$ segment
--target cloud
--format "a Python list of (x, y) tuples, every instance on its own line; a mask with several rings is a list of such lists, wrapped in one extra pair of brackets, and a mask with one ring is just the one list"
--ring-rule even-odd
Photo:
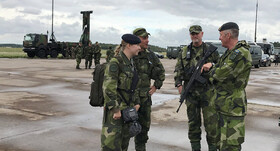
[[(198, 24), (202, 26), (204, 33), (203, 40), (218, 40), (219, 34), (217, 30), (222, 24), (229, 21), (233, 21), (238, 23), (240, 27), (240, 39), (253, 40), (254, 32), (255, 12), (256, 0), (249, 0), (245, 1), (241, 0), (230, 1), (218, 0), (176, 0), (172, 1), (168, 0), (135, 0), (131, 1), (119, 0), (75, 0), (71, 1), (65, 0), (55, 0), (55, 6), (54, 30), (57, 40), (62, 41), (75, 41), (79, 40), (82, 28), (82, 16), (79, 11), (92, 10), (91, 21), (91, 40), (106, 43), (119, 43), (121, 35), (125, 33), (131, 33), (134, 28), (141, 27), (145, 27), (152, 35), (150, 38), (150, 44), (162, 46), (186, 44), (190, 42), (188, 32), (189, 25)], [(46, 33), (47, 30), (51, 31), (51, 0), (45, 0), (41, 1), (35, 0), (0, 0), (0, 28), (5, 30), (0, 30), (0, 43), (7, 42), (18, 43), (22, 43), (23, 35), (27, 33)], [(276, 0), (259, 0), (258, 39), (260, 40), (265, 37), (270, 41), (279, 41), (280, 29), (280, 24), (279, 20), (280, 12), (276, 6), (280, 5), (280, 1)]]

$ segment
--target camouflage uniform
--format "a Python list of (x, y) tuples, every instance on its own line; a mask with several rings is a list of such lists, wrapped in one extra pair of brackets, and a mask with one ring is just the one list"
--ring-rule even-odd
[(211, 75), (210, 80), (215, 86), (212, 94), (213, 94), (212, 100), (214, 100), (219, 114), (219, 125), (218, 130), (220, 137), (220, 142), (218, 142), (221, 151), (237, 151), (241, 150), (241, 144), (244, 142), (245, 130), (244, 118), (246, 114), (247, 110), (247, 102), (245, 88), (247, 85), (252, 64), (252, 61), (249, 49), (249, 45), (244, 41), (239, 41), (236, 45), (232, 50), (227, 50), (221, 57), (218, 63), (211, 69), (210, 74)]
[(71, 51), (70, 55), (71, 53), (71, 57), (72, 59), (76, 58), (76, 48), (73, 46), (72, 46), (70, 51)]
[[(215, 126), (218, 120), (217, 114), (215, 108), (214, 101), (210, 101), (210, 97), (207, 92), (211, 87), (209, 81), (204, 84), (202, 84), (197, 81), (195, 81), (186, 98), (187, 111), (188, 119), (189, 131), (188, 136), (190, 140), (193, 150), (200, 150), (201, 146), (200, 142), (201, 138), (201, 109), (203, 114), (204, 124), (208, 146), (210, 151), (216, 150), (216, 142), (217, 132), (216, 130), (217, 126)], [(194, 47), (191, 42), (191, 45), (183, 48), (179, 55), (175, 69), (175, 76), (174, 78), (176, 87), (182, 85), (182, 81), (184, 81), (183, 89), (187, 84), (191, 76), (193, 71), (199, 60), (201, 60), (208, 46), (204, 43), (198, 47)], [(205, 62), (217, 63), (219, 56), (218, 52), (214, 52)], [(209, 79), (209, 74), (204, 72), (202, 75), (204, 78)], [(191, 103), (187, 100), (190, 100), (198, 103)]]
[(106, 58), (106, 62), (109, 62), (114, 55), (114, 50), (113, 52), (112, 48), (109, 48), (106, 52), (107, 57)]
[(78, 45), (76, 48), (76, 63), (77, 61), (76, 69), (80, 69), (79, 65), (80, 65), (83, 54), (83, 46)]
[(87, 70), (87, 67), (90, 69), (92, 65), (93, 54), (93, 50), (94, 51), (92, 46), (88, 46), (86, 47), (85, 48), (85, 67)]
[(99, 44), (97, 42), (94, 46), (94, 59), (95, 65), (100, 64), (101, 52), (101, 48)]
[[(131, 82), (132, 84), (133, 73), (135, 69), (133, 65), (133, 61), (128, 59), (123, 52), (120, 52), (119, 58), (112, 58), (105, 70), (105, 74), (103, 86), (103, 92), (105, 101), (104, 102), (104, 113), (102, 130), (101, 139), (101, 143), (102, 151), (126, 151), (128, 148), (130, 136), (129, 138), (129, 123), (124, 123), (122, 118), (117, 120), (113, 119), (113, 115), (116, 111), (126, 109), (128, 106), (132, 107), (140, 103), (138, 97), (138, 91), (135, 91), (134, 96), (133, 94), (132, 100), (129, 101), (129, 94), (124, 91), (130, 90)], [(129, 105), (122, 99), (122, 97), (129, 102)]]
[(140, 104), (140, 108), (138, 112), (139, 114), (139, 121), (142, 127), (142, 132), (135, 137), (135, 147), (136, 151), (145, 151), (146, 149), (145, 144), (147, 143), (148, 137), (148, 132), (150, 128), (151, 120), (151, 109), (152, 101), (149, 92), (151, 84), (151, 79), (155, 79), (154, 86), (158, 89), (160, 89), (165, 79), (165, 72), (164, 68), (162, 64), (155, 54), (151, 52), (146, 49), (146, 50), (143, 51), (138, 53), (138, 56), (135, 56), (134, 59), (137, 70), (139, 74), (139, 81), (138, 85), (139, 89)]

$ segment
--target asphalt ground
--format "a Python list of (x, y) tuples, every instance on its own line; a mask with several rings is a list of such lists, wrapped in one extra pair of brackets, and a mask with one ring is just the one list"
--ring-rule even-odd
[[(75, 70), (75, 60), (70, 59), (66, 60), (58, 59), (10, 59), (0, 58), (0, 151), (59, 151), (96, 151), (100, 150), (100, 139), (102, 116), (102, 108), (94, 108), (89, 105), (89, 98), (90, 84), (92, 80), (92, 69)], [(271, 67), (262, 67), (258, 69), (252, 68), (249, 83), (246, 89), (248, 100), (248, 114), (246, 117), (246, 131), (245, 142), (242, 146), (243, 150), (248, 151), (280, 151), (280, 127), (278, 126), (280, 114), (280, 103), (279, 99), (280, 85), (280, 67), (274, 67), (273, 63)], [(161, 60), (166, 70), (166, 79), (163, 86), (153, 97), (152, 121), (147, 150), (158, 151), (191, 151), (190, 144), (187, 135), (188, 128), (187, 123), (186, 108), (184, 104), (179, 113), (175, 112), (178, 106), (178, 91), (174, 88), (173, 73), (176, 60), (162, 59)], [(207, 150), (207, 144), (205, 140), (205, 134), (203, 131), (202, 142), (202, 150)], [(132, 139), (128, 150), (134, 150), (134, 144)], [(82, 60), (81, 67), (84, 68), (84, 60)]]

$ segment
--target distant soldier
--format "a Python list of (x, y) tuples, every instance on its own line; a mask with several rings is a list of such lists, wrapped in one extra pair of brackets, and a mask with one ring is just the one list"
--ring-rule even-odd
[(76, 63), (77, 61), (76, 69), (80, 69), (79, 65), (80, 65), (82, 57), (82, 51), (83, 47), (82, 49), (82, 43), (78, 43), (80, 44), (76, 47), (76, 53), (77, 51), (76, 56)]
[(74, 59), (76, 58), (76, 48), (73, 44), (70, 50), (71, 51), (70, 55), (71, 53), (71, 58)]
[(279, 59), (279, 54), (275, 55), (275, 66), (279, 66), (278, 65), (280, 58)]
[(86, 68), (90, 69), (92, 65), (93, 53), (94, 49), (93, 51), (92, 43), (90, 41), (89, 44), (86, 48), (85, 46), (85, 54), (86, 52), (85, 57), (85, 69), (88, 69)]
[(98, 42), (96, 41), (95, 45), (94, 46), (94, 58), (95, 66), (98, 64), (100, 64), (101, 52), (101, 48)]
[(108, 63), (114, 55), (114, 52), (111, 46), (110, 46), (108, 50), (106, 52), (106, 62)]

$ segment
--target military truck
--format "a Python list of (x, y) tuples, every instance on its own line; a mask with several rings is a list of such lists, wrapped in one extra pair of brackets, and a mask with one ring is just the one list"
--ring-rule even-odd
[(48, 54), (49, 56), (50, 54), (51, 58), (55, 58), (59, 55), (57, 54), (63, 54), (61, 55), (65, 56), (67, 47), (69, 48), (78, 44), (77, 42), (56, 42), (56, 41), (48, 43), (48, 36), (44, 34), (40, 34), (30, 33), (24, 36), (23, 47), (23, 51), (27, 53), (28, 57), (32, 58), (36, 56), (40, 58), (47, 58)]
[(262, 58), (262, 54), (263, 52), (260, 46), (255, 43), (249, 43), (250, 47), (249, 49), (251, 54), (252, 60), (252, 64), (255, 68), (259, 68), (261, 66)]
[(170, 59), (176, 59), (177, 58), (179, 53), (181, 49), (180, 47), (168, 46), (167, 48), (167, 52), (166, 56)]

